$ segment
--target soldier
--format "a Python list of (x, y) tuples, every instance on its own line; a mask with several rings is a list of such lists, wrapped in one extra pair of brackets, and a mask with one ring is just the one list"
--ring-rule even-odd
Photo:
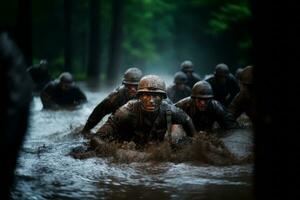
[(235, 73), (235, 76), (236, 80), (240, 80), (240, 75), (243, 69), (242, 68), (238, 68)]
[(246, 66), (242, 71), (240, 75), (240, 91), (233, 100), (229, 107), (229, 112), (231, 112), (232, 113), (234, 118), (238, 118), (241, 114), (245, 112), (248, 117), (253, 121), (256, 112), (255, 109), (255, 101), (253, 87), (254, 87), (253, 80), (253, 67), (251, 66)]
[(83, 129), (83, 134), (87, 133), (100, 122), (103, 117), (108, 114), (113, 113), (120, 107), (126, 103), (130, 100), (136, 98), (137, 87), (139, 82), (143, 75), (141, 70), (137, 68), (129, 68), (124, 74), (122, 83), (123, 85), (119, 87), (110, 94), (102, 101), (96, 106), (91, 114), (88, 119)]
[(214, 74), (206, 78), (205, 80), (210, 83), (211, 86), (214, 94), (214, 98), (226, 107), (229, 105), (235, 96), (239, 91), (239, 87), (238, 82), (233, 75), (229, 72), (229, 67), (225, 64), (221, 63), (216, 66)]
[(213, 99), (213, 92), (211, 87), (209, 83), (205, 81), (198, 81), (192, 89), (192, 95), (176, 103), (175, 105), (185, 111), (192, 119), (194, 124), (197, 131), (208, 131), (212, 129), (214, 122), (217, 122), (221, 128), (226, 130), (229, 129), (236, 128), (238, 124), (233, 118), (229, 112), (227, 112), (225, 108), (217, 101)]
[(200, 76), (194, 72), (193, 67), (193, 63), (191, 61), (187, 60), (188, 61), (184, 61), (181, 65), (181, 71), (185, 73), (187, 76), (187, 80), (188, 78), (186, 85), (190, 87), (191, 89), (195, 83), (201, 80)]
[(42, 102), (45, 109), (52, 109), (69, 108), (73, 108), (78, 105), (82, 103), (87, 101), (87, 99), (84, 93), (76, 86), (74, 82), (73, 77), (70, 73), (66, 72), (64, 72), (59, 76), (58, 80), (51, 81), (51, 82), (47, 84), (41, 93), (40, 97)]
[(174, 76), (174, 84), (173, 84), (167, 88), (167, 95), (172, 102), (175, 103), (184, 98), (191, 95), (191, 90), (188, 86), (184, 85), (187, 83), (187, 77), (185, 73), (181, 72), (177, 72)]
[(92, 137), (91, 144), (94, 148), (103, 143), (103, 140), (109, 141), (113, 140), (122, 141), (132, 141), (141, 147), (149, 142), (160, 142), (164, 140), (165, 136), (170, 136), (173, 123), (176, 124), (182, 125), (188, 137), (189, 136), (193, 136), (196, 132), (191, 119), (185, 112), (171, 104), (168, 104), (167, 101), (163, 101), (166, 96), (166, 89), (165, 82), (159, 77), (155, 75), (147, 75), (140, 80), (137, 93), (138, 99), (132, 100), (118, 109), (115, 114), (110, 116), (108, 120), (97, 132), (96, 136)]
[(39, 64), (31, 66), (27, 70), (31, 77), (34, 83), (34, 92), (39, 93), (52, 79), (52, 78), (48, 70), (48, 64), (47, 60), (41, 60)]

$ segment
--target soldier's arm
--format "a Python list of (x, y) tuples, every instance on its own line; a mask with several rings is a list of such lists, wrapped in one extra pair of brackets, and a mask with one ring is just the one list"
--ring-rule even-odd
[(49, 83), (43, 90), (40, 95), (41, 100), (44, 108), (47, 109), (58, 109), (60, 107), (55, 101), (53, 98), (53, 91), (54, 87), (52, 83)]
[(234, 119), (237, 119), (243, 112), (242, 106), (243, 102), (242, 101), (242, 97), (241, 93), (238, 93), (229, 106), (228, 111), (232, 114)]
[[(111, 141), (118, 138), (118, 136), (121, 132), (122, 127), (128, 125), (129, 121), (130, 121), (128, 117), (130, 114), (130, 112), (123, 106), (117, 110), (114, 114), (110, 116), (106, 122), (100, 127), (96, 134), (93, 138), (96, 138), (107, 141)], [(94, 141), (95, 141), (95, 139), (91, 140)]]
[(88, 119), (84, 127), (83, 131), (85, 132), (90, 130), (96, 126), (101, 120), (104, 116), (113, 112), (114, 110), (114, 105), (118, 95), (117, 92), (114, 92), (108, 96), (103, 100), (96, 106), (91, 114)]
[(216, 120), (222, 129), (227, 130), (231, 129), (238, 128), (238, 124), (230, 112), (228, 112), (228, 110), (218, 102), (216, 101), (214, 101), (212, 106), (213, 106), (214, 111), (216, 115)]
[(196, 135), (196, 130), (193, 123), (191, 118), (182, 110), (179, 108), (175, 107), (175, 108), (172, 112), (172, 124), (181, 124), (185, 131), (187, 135), (188, 136), (192, 137), (195, 133)]

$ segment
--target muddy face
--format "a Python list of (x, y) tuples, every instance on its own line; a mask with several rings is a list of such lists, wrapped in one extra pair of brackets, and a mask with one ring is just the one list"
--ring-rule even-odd
[(205, 111), (207, 107), (208, 104), (208, 100), (210, 99), (200, 98), (196, 98), (194, 99), (195, 103), (196, 106), (199, 111)]
[(125, 84), (125, 87), (130, 97), (132, 97), (136, 96), (137, 90), (137, 86), (139, 85), (133, 84)]
[(150, 112), (154, 112), (158, 110), (161, 104), (162, 100), (162, 96), (160, 94), (154, 93), (142, 93), (139, 98), (142, 104), (142, 107), (145, 111)]

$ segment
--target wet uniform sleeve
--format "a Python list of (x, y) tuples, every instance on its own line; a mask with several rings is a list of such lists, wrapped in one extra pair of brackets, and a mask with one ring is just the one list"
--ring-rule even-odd
[(233, 100), (229, 106), (228, 111), (232, 114), (234, 119), (237, 119), (243, 112), (242, 106), (243, 102), (242, 101), (242, 96), (240, 92), (239, 94), (237, 94), (235, 98)]
[(42, 91), (40, 97), (44, 108), (55, 108), (59, 107), (59, 105), (55, 103), (55, 100), (53, 95), (54, 91), (54, 87), (55, 87), (53, 83), (49, 83)]
[(175, 108), (172, 112), (172, 123), (175, 124), (181, 124), (185, 131), (188, 136), (192, 137), (196, 132), (194, 125), (191, 118), (182, 110), (179, 108), (175, 107)]
[(236, 121), (233, 117), (231, 113), (228, 112), (226, 108), (222, 106), (219, 102), (214, 102), (213, 105), (214, 113), (215, 111), (217, 121), (221, 128), (226, 130), (233, 129), (238, 127), (238, 123)]
[(130, 122), (129, 118), (130, 114), (130, 111), (124, 106), (123, 106), (117, 110), (114, 114), (109, 117), (107, 121), (103, 124), (103, 126), (99, 128), (96, 135), (102, 139), (111, 140), (118, 138), (120, 133), (122, 129), (122, 127), (126, 127)]
[(84, 130), (84, 131), (88, 131), (97, 125), (105, 115), (109, 114), (115, 111), (115, 102), (117, 99), (118, 94), (115, 92), (114, 92), (108, 96), (96, 106), (91, 114), (88, 119), (85, 125)]

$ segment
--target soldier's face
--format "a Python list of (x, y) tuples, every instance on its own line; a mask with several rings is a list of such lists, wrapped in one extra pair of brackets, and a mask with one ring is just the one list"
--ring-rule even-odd
[(158, 94), (152, 93), (143, 93), (145, 94), (141, 94), (139, 98), (142, 104), (143, 109), (148, 112), (154, 112), (158, 110), (161, 104), (162, 100), (162, 96)]
[(126, 84), (125, 86), (127, 90), (130, 97), (134, 97), (136, 95), (137, 91), (137, 86), (139, 85), (130, 84)]
[(226, 73), (216, 73), (215, 75), (217, 82), (222, 83), (220, 84), (225, 84), (225, 82), (226, 82), (228, 78), (228, 74)]
[(195, 103), (196, 106), (199, 111), (205, 111), (207, 107), (208, 103), (208, 99), (196, 98), (194, 99)]
[(62, 82), (61, 81), (60, 86), (63, 91), (66, 91), (70, 89), (72, 85), (73, 84), (69, 83)]

